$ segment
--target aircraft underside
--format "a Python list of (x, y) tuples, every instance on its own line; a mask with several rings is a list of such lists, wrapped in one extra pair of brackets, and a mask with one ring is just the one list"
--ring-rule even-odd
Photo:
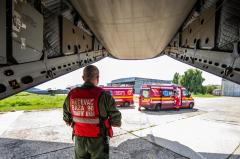
[(129, 59), (133, 60), (153, 58), (164, 55), (224, 78), (240, 84), (240, 1), (236, 0), (114, 0), (112, 1), (106, 0), (0, 0), (0, 71), (0, 99), (17, 93), (21, 91), (68, 73), (100, 60), (107, 56), (119, 59)]

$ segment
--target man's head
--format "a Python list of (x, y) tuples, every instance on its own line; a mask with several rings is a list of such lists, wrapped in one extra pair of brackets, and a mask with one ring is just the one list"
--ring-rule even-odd
[(83, 75), (82, 77), (85, 82), (89, 82), (95, 85), (98, 85), (99, 81), (99, 71), (97, 67), (93, 65), (89, 65), (85, 67), (83, 71)]

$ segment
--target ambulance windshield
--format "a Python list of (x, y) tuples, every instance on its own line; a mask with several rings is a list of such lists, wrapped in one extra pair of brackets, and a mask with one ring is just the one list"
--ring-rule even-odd
[(183, 92), (183, 96), (187, 96), (185, 97), (189, 96), (189, 94), (188, 90), (185, 89)]

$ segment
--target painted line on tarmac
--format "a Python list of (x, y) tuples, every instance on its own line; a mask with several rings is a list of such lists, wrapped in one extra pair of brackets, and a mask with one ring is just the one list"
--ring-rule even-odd
[(128, 133), (130, 133), (143, 130), (154, 127), (164, 125), (178, 121), (182, 120), (187, 119), (198, 116), (208, 113), (207, 111), (200, 111), (196, 113), (194, 112), (195, 114), (190, 115), (192, 116), (188, 115), (190, 116), (185, 116), (178, 119), (176, 119), (169, 121), (166, 122), (161, 124), (156, 124), (158, 125), (154, 124), (150, 124), (149, 126), (140, 128), (138, 129), (127, 131), (129, 130), (124, 130), (124, 129), (120, 127), (118, 127), (126, 133), (122, 133), (118, 135), (114, 136), (115, 137), (116, 137), (127, 134)]
[[(190, 116), (186, 116), (179, 119), (174, 120), (166, 122), (167, 123), (156, 125), (151, 125), (148, 127), (142, 128), (135, 130), (128, 131), (121, 128), (121, 127), (119, 128), (127, 133), (124, 133), (114, 136), (115, 137), (123, 135), (130, 134), (136, 137), (144, 140), (158, 147), (163, 148), (174, 153), (179, 155), (185, 158), (190, 159), (189, 157), (185, 156), (184, 155), (174, 151), (170, 149), (157, 144), (157, 143), (152, 142), (145, 138), (137, 135), (133, 133), (135, 132), (150, 128), (158, 126), (167, 124), (182, 120), (188, 119), (194, 117), (199, 116), (203, 114), (208, 113), (207, 111), (201, 111), (197, 113)], [(201, 159), (206, 159), (199, 153), (194, 151), (197, 156)]]
[(202, 120), (214, 122), (219, 123), (231, 125), (238, 126), (240, 126), (240, 124), (236, 121), (229, 121), (225, 120), (213, 119), (202, 119)]
[(3, 114), (0, 116), (0, 126), (1, 124), (0, 131), (0, 137), (9, 127), (19, 116), (23, 114), (24, 111), (17, 111), (15, 112), (11, 112)]
[[(160, 149), (165, 149), (173, 153), (178, 154), (178, 155), (187, 159), (191, 159), (187, 157), (180, 154), (169, 149), (155, 143), (146, 139), (146, 138), (139, 136), (133, 133), (135, 131), (128, 131), (126, 132), (136, 137), (148, 142), (152, 144), (157, 147), (162, 148)], [(124, 130), (121, 128), (120, 128), (120, 129)], [(139, 129), (142, 130), (144, 129)]]
[(236, 159), (236, 156), (240, 157), (240, 142), (239, 144), (234, 150), (226, 159)]

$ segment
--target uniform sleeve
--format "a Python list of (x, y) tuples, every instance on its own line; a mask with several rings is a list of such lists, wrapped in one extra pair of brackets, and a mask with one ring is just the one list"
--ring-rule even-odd
[(68, 95), (65, 100), (63, 106), (63, 120), (68, 124), (72, 123), (72, 118), (70, 110), (70, 108), (69, 95)]
[(121, 126), (121, 121), (122, 115), (121, 117), (121, 112), (116, 108), (115, 101), (112, 96), (106, 93), (104, 93), (106, 105), (106, 110), (108, 118), (109, 117), (111, 125), (119, 127)]

